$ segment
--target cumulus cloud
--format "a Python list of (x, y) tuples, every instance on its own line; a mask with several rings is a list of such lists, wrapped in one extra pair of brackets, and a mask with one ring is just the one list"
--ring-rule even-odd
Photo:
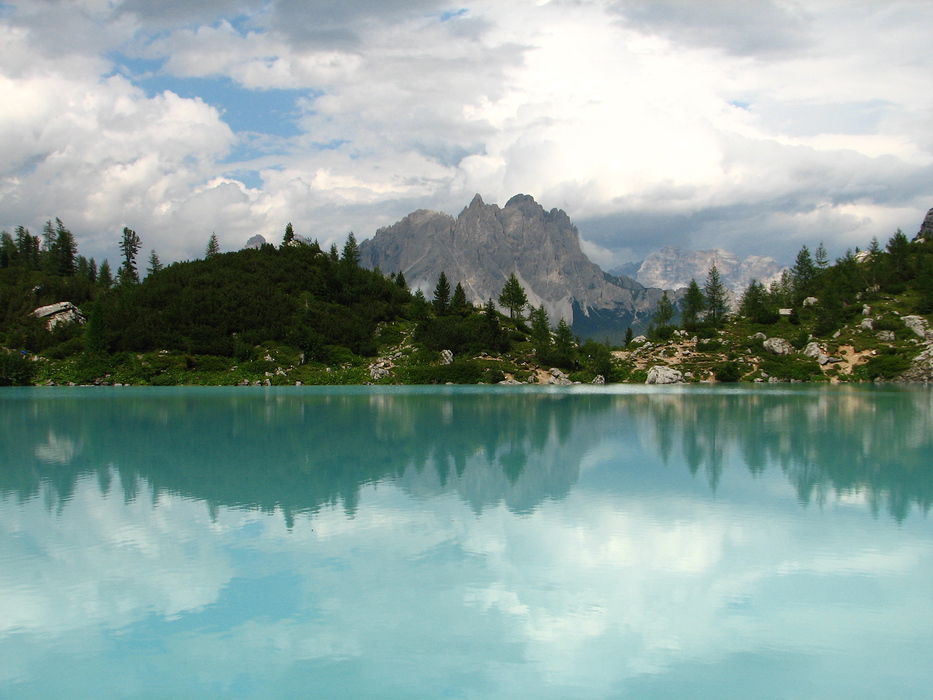
[[(3, 155), (8, 157), (0, 182), (1, 226), (33, 225), (58, 215), (77, 233), (82, 253), (115, 255), (116, 232), (129, 223), (165, 260), (199, 255), (212, 229), (226, 249), (238, 247), (255, 232), (274, 239), (289, 220), (323, 242), (340, 241), (351, 228), (362, 239), (420, 206), (456, 213), (477, 193), (499, 204), (520, 191), (568, 212), (607, 267), (669, 244), (699, 247), (720, 246), (787, 259), (814, 233), (836, 252), (917, 225), (933, 201), (930, 172), (933, 161), (931, 60), (925, 48), (933, 23), (933, 8), (919, 3), (732, 3), (705, 5), (672, 2), (500, 3), (477, 0), (455, 10), (431, 0), (411, 2), (258, 2), (156, 3), (87, 1), (64, 4), (21, 0), (0, 19)], [(276, 117), (293, 125), (269, 134), (233, 130), (225, 109), (262, 113), (265, 94), (284, 89), (295, 104)], [(145, 89), (151, 77), (213, 81), (210, 97)], [(116, 118), (130, 104), (134, 117)]]

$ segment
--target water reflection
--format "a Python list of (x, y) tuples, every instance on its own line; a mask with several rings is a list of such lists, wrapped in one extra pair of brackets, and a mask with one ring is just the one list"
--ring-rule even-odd
[(13, 391), (0, 396), (0, 695), (39, 697), (411, 697), (571, 698), (926, 697), (930, 684), (933, 552), (929, 507), (930, 393), (904, 390), (620, 390), (494, 393), (472, 390), (339, 391), (169, 390)]
[(44, 481), (52, 485), (52, 501), (68, 500), (80, 475), (94, 473), (105, 489), (115, 468), (126, 499), (135, 499), (139, 482), (145, 481), (156, 495), (164, 491), (201, 499), (211, 506), (239, 506), (283, 511), (288, 517), (339, 502), (351, 514), (355, 512), (360, 486), (391, 477), (415, 495), (457, 492), (475, 511), (503, 501), (514, 512), (529, 512), (545, 499), (565, 497), (578, 479), (582, 458), (611, 442), (620, 468), (630, 468), (631, 446), (703, 477), (715, 492), (727, 462), (735, 456), (752, 474), (778, 468), (795, 488), (802, 503), (822, 502), (830, 495), (860, 494), (873, 508), (903, 520), (912, 506), (927, 514), (933, 498), (933, 394), (927, 390), (842, 388), (829, 389), (571, 393), (426, 391), (372, 392), (357, 389), (333, 392), (283, 390), (264, 393), (240, 390), (9, 391), (0, 398), (0, 489), (30, 498)]

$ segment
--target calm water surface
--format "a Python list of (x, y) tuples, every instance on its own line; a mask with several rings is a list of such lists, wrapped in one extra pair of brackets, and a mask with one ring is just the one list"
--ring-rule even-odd
[(0, 698), (634, 698), (814, 698), (930, 698), (933, 694), (933, 394), (927, 388), (795, 387), (501, 389), (461, 388), (4, 389), (0, 394)]

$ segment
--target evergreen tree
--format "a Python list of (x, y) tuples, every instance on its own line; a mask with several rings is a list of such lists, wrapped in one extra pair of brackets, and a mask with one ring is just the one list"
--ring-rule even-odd
[(658, 329), (666, 328), (674, 316), (674, 311), (673, 306), (669, 298), (666, 289), (658, 302), (656, 310), (652, 319), (653, 323), (657, 325)]
[(408, 287), (407, 282), (404, 276), (403, 272), (399, 271), (395, 278), (395, 282), (398, 287), (407, 291)]
[(817, 268), (821, 271), (827, 269), (829, 262), (826, 250), (822, 241), (821, 241), (815, 252), (815, 261)]
[(746, 288), (740, 301), (739, 311), (741, 315), (756, 323), (769, 324), (777, 321), (779, 316), (775, 310), (769, 308), (769, 296), (764, 285), (754, 278)]
[(503, 288), (498, 299), (500, 305), (509, 310), (509, 314), (512, 319), (521, 318), (521, 313), (528, 302), (527, 296), (514, 271), (510, 276)]
[(455, 313), (461, 312), (467, 309), (469, 305), (468, 304), (464, 289), (461, 283), (458, 282), (455, 288), (450, 304), (451, 311)]
[(449, 283), (447, 279), (446, 274), (442, 271), (439, 276), (433, 295), (433, 302), (435, 313), (439, 316), (446, 315), (450, 309), (450, 302), (451, 296)]
[(209, 259), (214, 257), (219, 254), (219, 242), (216, 234), (212, 232), (205, 250), (205, 259)]
[(888, 277), (895, 282), (902, 282), (906, 281), (911, 277), (909, 261), (910, 251), (910, 244), (905, 234), (898, 228), (896, 232), (890, 239), (886, 247), (887, 255), (887, 267)]
[(121, 242), (119, 246), (125, 260), (118, 271), (118, 277), (121, 284), (134, 284), (139, 282), (139, 278), (136, 265), (136, 257), (141, 244), (141, 240), (136, 232), (124, 226)]
[(330, 248), (328, 254), (329, 259), (334, 263), (338, 262), (340, 258), (339, 251), (336, 243), (332, 243)]
[(539, 352), (544, 348), (548, 348), (551, 343), (551, 335), (549, 319), (543, 302), (539, 307), (532, 307), (530, 314), (531, 326), (531, 336), (535, 345)]
[(286, 246), (290, 244), (294, 241), (295, 237), (294, 230), (290, 221), (286, 226), (283, 241), (283, 246)]
[(61, 220), (56, 217), (55, 239), (50, 254), (52, 258), (52, 270), (61, 276), (68, 277), (74, 276), (77, 271), (77, 246), (73, 235), (63, 224)]
[(700, 316), (706, 308), (706, 301), (704, 295), (695, 278), (692, 278), (688, 286), (682, 303), (681, 322), (684, 327), (693, 326), (697, 324), (700, 320)]
[(726, 291), (725, 287), (721, 280), (717, 267), (714, 263), (709, 270), (706, 282), (704, 286), (704, 298), (706, 306), (706, 313), (705, 320), (714, 326), (720, 325), (724, 319), (727, 310)]
[(812, 294), (814, 284), (818, 270), (812, 259), (808, 248), (805, 244), (798, 253), (794, 265), (791, 270), (791, 274), (793, 281), (794, 300), (795, 304), (800, 304), (804, 299)]
[(360, 256), (359, 247), (354, 233), (351, 231), (343, 248), (341, 260), (345, 267), (354, 269), (360, 267)]
[(149, 259), (149, 267), (147, 271), (149, 276), (162, 270), (164, 267), (159, 258), (155, 250), (153, 249), (150, 254)]
[(571, 329), (564, 318), (561, 318), (555, 331), (554, 346), (554, 358), (557, 364), (563, 367), (570, 367), (573, 361), (575, 342), (573, 334)]
[(113, 284), (113, 278), (110, 266), (108, 260), (105, 259), (101, 264), (97, 276), (98, 284), (105, 289), (109, 289)]
[(12, 266), (16, 258), (16, 246), (12, 237), (7, 231), (3, 230), (0, 234), (0, 268), (6, 268)]
[(631, 326), (628, 326), (624, 337), (624, 346), (627, 348), (633, 340), (634, 336)]

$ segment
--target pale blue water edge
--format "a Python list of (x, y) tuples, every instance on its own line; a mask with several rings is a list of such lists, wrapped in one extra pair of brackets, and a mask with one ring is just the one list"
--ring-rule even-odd
[(7, 698), (737, 698), (930, 698), (933, 690), (933, 392), (926, 388), (826, 386), (657, 388), (626, 385), (545, 389), (488, 387), (212, 388), (41, 388), (0, 390), (0, 697)]

